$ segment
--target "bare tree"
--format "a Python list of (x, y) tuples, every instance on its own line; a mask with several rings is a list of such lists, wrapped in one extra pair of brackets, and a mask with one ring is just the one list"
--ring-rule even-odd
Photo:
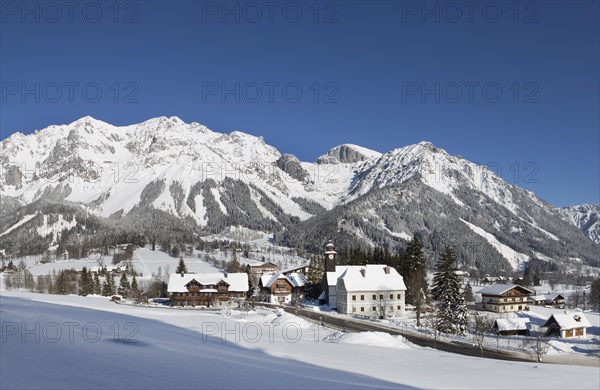
[(493, 324), (491, 319), (485, 315), (477, 314), (474, 316), (473, 327), (473, 336), (475, 344), (479, 348), (480, 352), (480, 356), (483, 357), (483, 352), (485, 344), (485, 341), (490, 334), (491, 329)]
[(538, 362), (542, 362), (543, 357), (546, 355), (549, 349), (549, 345), (541, 336), (537, 336), (535, 339), (522, 342), (524, 343), (524, 348), (529, 355), (534, 360)]
[(426, 322), (426, 326), (428, 326), (433, 332), (433, 348), (435, 349), (437, 345), (437, 340), (439, 335), (440, 325), (440, 320), (437, 308), (435, 308), (431, 313), (429, 317)]

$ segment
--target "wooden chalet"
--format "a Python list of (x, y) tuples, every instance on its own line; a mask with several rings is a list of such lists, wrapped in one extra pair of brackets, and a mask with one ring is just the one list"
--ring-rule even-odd
[(287, 304), (303, 299), (304, 293), (304, 286), (306, 282), (306, 278), (303, 274), (297, 273), (286, 275), (282, 273), (275, 273), (273, 274), (266, 274), (262, 275), (259, 284), (262, 291), (266, 296), (266, 301), (268, 302), (282, 304)]
[(534, 294), (534, 291), (518, 285), (510, 284), (496, 284), (487, 287), (477, 292), (482, 295), (482, 300), (477, 309), (499, 313), (520, 311), (529, 309), (527, 305), (530, 296)]
[(264, 262), (264, 263), (256, 265), (250, 265), (250, 272), (256, 274), (274, 273), (278, 271), (279, 267), (275, 264), (271, 262)]
[(531, 325), (528, 318), (514, 318), (510, 319), (500, 318), (495, 320), (492, 329), (496, 334), (505, 336), (520, 335), (529, 335), (531, 327)]
[(236, 273), (222, 274), (218, 273), (210, 274), (181, 274), (172, 274), (169, 279), (168, 290), (170, 297), (171, 306), (197, 306), (214, 307), (225, 306), (231, 299), (245, 299), (249, 290), (248, 277), (246, 273)]
[(506, 277), (502, 276), (497, 276), (499, 277), (486, 275), (486, 277), (480, 281), (484, 285), (489, 285), (499, 283), (504, 283), (508, 281), (508, 279)]
[(592, 325), (582, 313), (569, 313), (565, 312), (563, 313), (555, 313), (545, 322), (542, 328), (547, 328), (544, 336), (557, 336), (561, 338), (582, 338), (586, 337), (586, 329)]
[(562, 294), (558, 293), (551, 294), (537, 295), (530, 297), (531, 303), (536, 306), (546, 306), (555, 308), (564, 309), (566, 304), (566, 298)]

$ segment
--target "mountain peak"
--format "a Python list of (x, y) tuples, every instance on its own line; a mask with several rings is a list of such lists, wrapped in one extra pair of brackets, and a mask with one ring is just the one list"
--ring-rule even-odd
[(71, 126), (83, 125), (87, 124), (96, 125), (108, 125), (108, 123), (104, 122), (93, 117), (89, 115), (80, 118), (76, 120), (69, 124)]
[(318, 164), (354, 163), (379, 158), (383, 155), (381, 153), (364, 147), (353, 144), (342, 144), (331, 149), (325, 154), (316, 159)]

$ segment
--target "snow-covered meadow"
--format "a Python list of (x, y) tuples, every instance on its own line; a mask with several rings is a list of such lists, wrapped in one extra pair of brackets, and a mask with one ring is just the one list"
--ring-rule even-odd
[(402, 388), (516, 388), (539, 389), (600, 388), (600, 367), (589, 367), (511, 362), (469, 357), (418, 347), (387, 334), (365, 333), (328, 336), (334, 332), (288, 314), (278, 315), (271, 310), (263, 309), (248, 313), (233, 312), (225, 313), (118, 305), (100, 297), (61, 296), (16, 292), (2, 292), (0, 299), (2, 334), (0, 354), (0, 388), (302, 388), (342, 388), (365, 387)]

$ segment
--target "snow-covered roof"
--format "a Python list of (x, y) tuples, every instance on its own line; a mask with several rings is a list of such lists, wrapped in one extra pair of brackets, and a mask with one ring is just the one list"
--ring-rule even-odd
[(278, 265), (271, 262), (263, 262), (258, 264), (252, 265), (250, 266), (252, 267), (263, 267), (274, 268), (278, 268)]
[(387, 265), (368, 265), (364, 266), (336, 266), (336, 272), (342, 271), (339, 275), (337, 279), (342, 281), (346, 291), (387, 291), (406, 290), (403, 278), (393, 267), (388, 267), (388, 273), (386, 273)]
[(495, 319), (495, 327), (497, 327), (499, 331), (518, 330), (526, 330), (530, 328), (529, 318), (512, 318), (508, 319)]
[(283, 273), (271, 273), (269, 274), (263, 274), (261, 277), (261, 282), (262, 286), (267, 288), (271, 287), (274, 282), (279, 279), (285, 279), (290, 282), (293, 287), (302, 287), (306, 282), (306, 278), (303, 274), (299, 273), (292, 273), (288, 275), (284, 275)]
[(514, 284), (496, 284), (487, 287), (478, 291), (479, 294), (494, 295), (500, 295), (514, 288), (518, 288), (523, 289), (527, 291), (533, 295), (534, 291), (524, 287)]
[(562, 294), (558, 293), (554, 293), (550, 294), (542, 294), (533, 296), (530, 298), (536, 301), (553, 301), (560, 297), (560, 299), (565, 299), (565, 298)]
[(190, 281), (195, 280), (203, 285), (215, 285), (221, 281), (223, 281), (229, 284), (228, 291), (239, 292), (247, 292), (249, 289), (247, 273), (228, 273), (227, 275), (220, 273), (207, 273), (205, 274), (179, 274), (171, 274), (169, 279), (168, 288), (168, 292), (188, 292), (186, 286)]
[[(331, 272), (326, 272), (326, 277), (328, 286), (336, 286), (337, 284), (337, 279), (339, 275), (337, 271), (330, 271)], [(336, 270), (337, 270), (338, 267), (336, 267)]]
[(583, 314), (579, 313), (555, 313), (544, 323), (543, 327), (546, 327), (550, 325), (552, 318), (554, 319), (561, 329), (572, 329), (584, 327), (586, 328), (591, 326), (590, 322), (587, 319)]

